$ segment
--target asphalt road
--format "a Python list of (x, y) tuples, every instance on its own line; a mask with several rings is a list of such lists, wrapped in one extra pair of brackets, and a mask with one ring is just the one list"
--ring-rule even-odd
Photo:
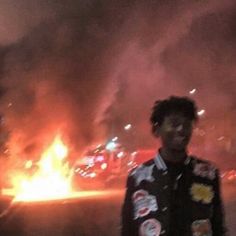
[[(77, 199), (39, 203), (29, 203), (17, 204), (12, 208), (10, 213), (4, 221), (0, 235), (7, 236), (78, 236), (109, 236), (118, 236), (119, 234), (120, 211), (124, 192), (123, 190), (105, 192), (104, 194), (87, 196), (85, 195)], [(236, 231), (236, 225), (235, 221), (236, 215), (236, 185), (224, 185), (223, 190), (225, 203), (226, 217), (228, 227), (231, 236), (234, 236)]]

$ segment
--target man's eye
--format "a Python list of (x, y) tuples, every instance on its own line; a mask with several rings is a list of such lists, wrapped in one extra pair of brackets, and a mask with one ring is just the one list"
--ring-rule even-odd
[(182, 127), (187, 128), (191, 127), (191, 124), (189, 123), (183, 123), (185, 124), (177, 122), (173, 122), (169, 125), (171, 125), (171, 127), (176, 128), (180, 126), (184, 126)]
[(172, 122), (171, 125), (173, 127), (177, 127), (182, 124), (176, 122)]

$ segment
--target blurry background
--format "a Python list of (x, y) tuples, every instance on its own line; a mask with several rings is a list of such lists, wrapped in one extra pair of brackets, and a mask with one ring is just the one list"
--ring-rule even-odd
[[(173, 95), (188, 96), (196, 100), (199, 110), (200, 121), (195, 130), (190, 151), (216, 163), (223, 172), (236, 168), (236, 82), (235, 78), (236, 48), (236, 3), (232, 0), (190, 0), (186, 1), (164, 0), (67, 0), (0, 0), (0, 108), (1, 118), (0, 133), (1, 173), (30, 159), (36, 160), (58, 132), (70, 148), (71, 160), (76, 160), (90, 145), (104, 143), (115, 137), (131, 152), (137, 149), (156, 150), (157, 142), (150, 133), (149, 115), (154, 101)], [(227, 187), (227, 204), (235, 197), (235, 185)], [(233, 219), (236, 215), (231, 204), (229, 215)], [(124, 128), (129, 124), (133, 126), (129, 129)], [(118, 199), (119, 205), (123, 197)], [(119, 211), (118, 205), (116, 217)]]

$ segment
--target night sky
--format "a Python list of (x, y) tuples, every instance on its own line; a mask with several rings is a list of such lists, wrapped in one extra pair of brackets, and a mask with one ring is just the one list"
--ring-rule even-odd
[[(1, 0), (0, 5), (0, 66), (1, 110), (11, 134), (11, 147), (14, 154), (40, 149), (46, 143), (59, 131), (75, 150), (95, 142), (100, 142), (112, 136), (122, 136), (124, 124), (133, 123), (133, 131), (129, 136), (138, 146), (148, 146), (154, 143), (150, 130), (149, 117), (154, 101), (173, 95), (190, 96), (197, 101), (199, 109), (205, 109), (206, 113), (200, 121), (208, 137), (203, 139), (214, 140), (213, 145), (219, 140), (227, 139), (227, 150), (233, 153), (233, 144), (236, 140), (236, 78), (236, 3), (232, 0), (179, 0), (139, 0), (66, 0)], [(188, 93), (194, 88), (198, 89), (194, 95)]]

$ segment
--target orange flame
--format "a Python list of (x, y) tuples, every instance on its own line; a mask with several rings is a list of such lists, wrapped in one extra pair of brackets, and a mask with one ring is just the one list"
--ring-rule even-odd
[[(69, 197), (72, 192), (71, 185), (71, 176), (69, 166), (66, 160), (68, 153), (68, 149), (61, 139), (60, 136), (56, 136), (53, 142), (49, 147), (42, 155), (40, 160), (38, 163), (38, 169), (36, 173), (32, 177), (28, 177), (25, 175), (19, 175), (14, 178), (13, 181), (15, 196), (14, 201), (38, 201), (44, 200), (59, 199)], [(27, 162), (27, 167), (29, 164)]]

